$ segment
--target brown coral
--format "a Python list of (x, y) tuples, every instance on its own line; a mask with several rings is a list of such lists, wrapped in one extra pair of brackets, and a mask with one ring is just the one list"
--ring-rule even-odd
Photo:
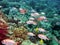
[(26, 39), (27, 35), (26, 36), (27, 32), (26, 30), (14, 30), (13, 32), (15, 36), (16, 37), (23, 38), (21, 39)]
[(13, 34), (11, 35), (10, 36), (11, 39), (16, 41), (17, 42), (19, 43), (17, 44), (21, 44), (23, 40), (26, 40), (27, 38), (27, 32), (28, 32), (26, 28), (23, 26), (18, 27), (20, 28), (16, 28), (13, 30)]

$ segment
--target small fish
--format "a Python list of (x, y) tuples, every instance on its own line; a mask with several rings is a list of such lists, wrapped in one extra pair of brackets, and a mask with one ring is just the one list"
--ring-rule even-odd
[(15, 7), (13, 7), (9, 10), (12, 11), (17, 10), (17, 8)]
[(42, 15), (45, 15), (45, 12), (41, 12)]
[(30, 17), (29, 20), (33, 20), (31, 21), (36, 20), (32, 17)]
[(42, 28), (37, 29), (41, 32), (46, 32), (46, 30)]
[(0, 6), (1, 9), (3, 7), (1, 6)]
[(40, 14), (36, 12), (35, 13), (31, 13), (31, 16), (36, 17), (34, 16), (39, 16)]
[(60, 22), (56, 22), (56, 25), (60, 25)]
[(2, 44), (7, 45), (16, 45), (18, 44), (14, 41), (9, 39), (6, 39), (2, 41)]
[(31, 32), (28, 32), (27, 35), (30, 36), (35, 36), (35, 34)]
[(38, 31), (42, 32), (46, 32), (46, 30), (42, 28), (37, 28), (33, 29), (37, 32), (40, 32)]
[(28, 19), (27, 24), (32, 24), (34, 22), (30, 20), (29, 21)]
[(38, 37), (41, 39), (48, 40), (50, 39), (46, 38), (48, 37), (42, 34), (38, 34)]
[(54, 13), (54, 16), (58, 16), (57, 12), (55, 15)]
[(26, 12), (26, 10), (21, 8), (19, 9), (21, 14), (25, 14)]
[(41, 38), (40, 43), (42, 45), (44, 44), (44, 42)]
[(48, 19), (44, 16), (40, 16), (40, 17), (36, 19), (39, 21), (45, 20)]
[(34, 21), (29, 20), (28, 22), (27, 20), (27, 24), (31, 24), (36, 25), (38, 24)]

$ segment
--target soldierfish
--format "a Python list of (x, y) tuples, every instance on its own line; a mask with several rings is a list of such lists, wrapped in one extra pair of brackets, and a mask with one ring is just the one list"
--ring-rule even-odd
[(48, 19), (44, 16), (40, 16), (40, 17), (36, 19), (39, 21), (45, 20)]
[(29, 20), (36, 20), (32, 17), (30, 17)]
[(35, 34), (31, 32), (28, 32), (27, 35), (30, 36), (35, 36)]
[(16, 45), (18, 44), (14, 41), (9, 39), (6, 39), (2, 41), (2, 44), (7, 45)]
[(38, 34), (38, 37), (41, 39), (46, 40), (50, 40), (47, 38), (48, 37), (42, 34)]
[(46, 32), (46, 30), (42, 28), (35, 28), (34, 30), (37, 32)]
[(27, 24), (31, 24), (36, 25), (38, 24), (34, 21), (29, 20), (28, 22), (27, 20)]
[(35, 17), (41, 15), (39, 13), (35, 12), (30, 14), (32, 15), (31, 16)]
[(26, 10), (21, 8), (19, 9), (21, 14), (25, 14), (26, 12)]
[(41, 32), (46, 32), (46, 30), (42, 28), (37, 29)]

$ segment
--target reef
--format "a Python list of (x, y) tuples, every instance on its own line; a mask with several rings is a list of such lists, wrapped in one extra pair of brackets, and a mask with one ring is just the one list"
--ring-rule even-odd
[[(35, 0), (37, 1), (33, 0), (0, 0), (0, 43), (3, 42), (4, 44), (4, 40), (7, 40), (7, 41), (9, 45), (9, 41), (12, 41), (10, 43), (13, 45), (13, 44), (16, 45), (60, 45), (60, 5), (59, 7), (60, 3), (60, 0)], [(5, 43), (5, 45), (7, 45), (6, 41)], [(10, 39), (8, 40), (6, 39)], [(2, 38), (3, 37), (5, 38)]]

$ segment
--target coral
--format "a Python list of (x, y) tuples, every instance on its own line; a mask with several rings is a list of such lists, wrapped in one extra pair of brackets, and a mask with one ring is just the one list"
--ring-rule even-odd
[[(44, 45), (58, 45), (60, 38), (60, 1), (58, 0), (35, 0), (37, 1), (33, 0), (27, 0), (29, 1), (25, 0), (1, 0), (0, 3), (0, 10), (3, 12), (0, 12), (0, 21), (1, 19), (0, 24), (0, 28), (1, 26), (0, 31), (2, 37), (5, 36), (9, 36), (10, 38), (18, 43), (18, 45), (20, 44), (21, 45), (21, 44), (24, 45), (34, 45), (38, 44), (36, 45), (41, 44), (40, 39), (41, 41), (41, 38), (38, 38), (38, 35), (41, 34), (47, 36), (42, 38), (46, 39), (45, 38), (47, 37), (49, 40), (44, 40), (42, 39), (44, 42)], [(27, 43), (23, 41), (28, 40), (26, 39), (30, 40), (28, 41), (27, 42)], [(9, 25), (9, 28), (8, 26), (6, 23), (6, 20)], [(9, 29), (8, 30), (8, 34), (7, 33), (7, 26)], [(27, 34), (28, 33), (31, 32), (29, 35), (28, 37)], [(32, 42), (28, 43), (30, 41)], [(7, 34), (7, 35), (3, 35), (6, 34)], [(34, 37), (33, 35), (34, 33)], [(40, 35), (39, 37), (41, 37)], [(23, 43), (25, 44), (22, 44)], [(30, 44), (31, 43), (33, 44)]]
[(16, 37), (23, 38), (21, 39), (26, 39), (27, 32), (24, 28), (24, 30), (14, 30), (13, 32), (15, 36)]
[(26, 41), (23, 41), (21, 45), (37, 45), (39, 44), (35, 44), (33, 43), (29, 40), (24, 40)]
[(2, 13), (0, 13), (0, 43), (1, 45), (1, 41), (9, 37), (7, 35), (8, 33), (8, 29), (7, 31), (8, 27), (7, 29), (8, 25), (2, 17)]
[[(20, 26), (22, 27), (16, 28), (11, 32), (14, 32), (10, 35), (10, 39), (15, 40), (17, 42), (19, 43), (17, 44), (21, 44), (23, 40), (26, 40), (27, 38), (27, 31), (28, 33), (27, 29), (24, 28), (24, 26)], [(9, 34), (8, 33), (8, 35), (9, 35)]]

